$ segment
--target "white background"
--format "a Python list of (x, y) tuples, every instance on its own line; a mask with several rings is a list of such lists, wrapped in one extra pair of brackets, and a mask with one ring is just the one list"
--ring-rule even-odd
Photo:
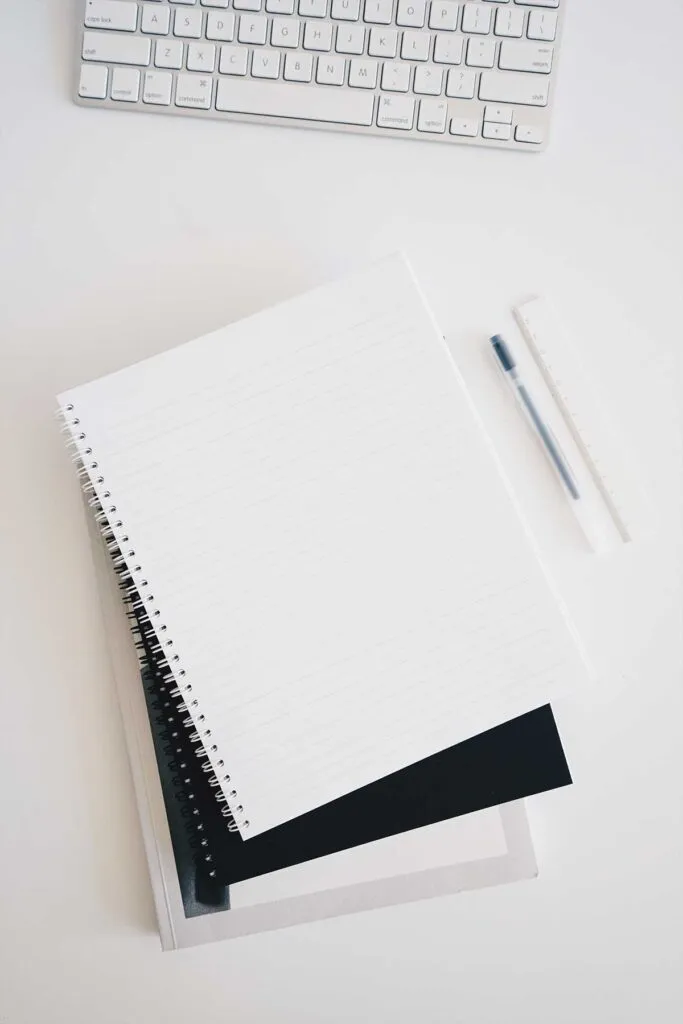
[[(204, 121), (82, 110), (69, 102), (76, 47), (73, 4), (62, 0), (5, 0), (0, 6), (0, 231), (2, 656), (0, 1010), (2, 1024), (241, 1022), (443, 1021), (452, 1024), (673, 1023), (682, 1009), (682, 939), (680, 516), (681, 512), (680, 343), (683, 10), (677, 0), (570, 0), (551, 149), (539, 156)], [(529, 802), (541, 876), (532, 882), (374, 912), (162, 956), (159, 948), (123, 737), (107, 661), (80, 500), (52, 415), (56, 392), (224, 324), (400, 245), (407, 249), (475, 391), (598, 670), (598, 681), (558, 702), (557, 713), (576, 785)], [(576, 341), (620, 430), (634, 469), (652, 504), (651, 534), (607, 561), (582, 555), (551, 480), (534, 466), (536, 455), (482, 354), (483, 337), (500, 325), (510, 302), (535, 289), (552, 292), (579, 328)]]

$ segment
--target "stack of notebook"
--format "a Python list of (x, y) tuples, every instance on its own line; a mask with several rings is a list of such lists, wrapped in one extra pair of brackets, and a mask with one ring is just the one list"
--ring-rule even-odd
[[(128, 724), (140, 792), (146, 792), (150, 863), (159, 857), (161, 833), (170, 837), (187, 917), (227, 906), (231, 885), (422, 830), (494, 806), (571, 781), (547, 699), (583, 671), (574, 639), (463, 382), (405, 260), (397, 255), (361, 273), (60, 396), (65, 429), (122, 595), (139, 666)], [(157, 906), (168, 900), (167, 877), (157, 866)], [(150, 773), (148, 752), (153, 749), (158, 771)]]

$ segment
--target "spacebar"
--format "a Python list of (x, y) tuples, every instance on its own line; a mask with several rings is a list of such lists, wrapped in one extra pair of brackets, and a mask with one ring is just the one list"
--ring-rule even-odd
[(374, 97), (372, 93), (353, 92), (331, 87), (319, 88), (282, 82), (275, 84), (221, 79), (218, 84), (216, 99), (216, 109), (220, 111), (291, 118), (368, 126), (372, 124)]

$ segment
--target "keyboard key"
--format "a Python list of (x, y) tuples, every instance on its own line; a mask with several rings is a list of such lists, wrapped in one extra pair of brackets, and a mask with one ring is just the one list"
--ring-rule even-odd
[(456, 29), (458, 16), (458, 11), (459, 5), (451, 0), (432, 0), (430, 9), (429, 26), (430, 28), (442, 31), (452, 31)]
[(299, 0), (299, 14), (302, 16), (320, 18), (324, 18), (327, 14), (328, 0)]
[(534, 72), (544, 74), (550, 74), (554, 47), (548, 45), (523, 42), (515, 42), (506, 40), (501, 43), (499, 61), (499, 67), (505, 70)]
[(211, 44), (189, 44), (187, 55), (187, 70), (212, 73), (215, 66), (215, 46)]
[(295, 0), (266, 0), (266, 11), (270, 13), (286, 15), (294, 13), (295, 5)]
[(365, 0), (364, 16), (364, 20), (369, 23), (375, 24), (388, 25), (392, 23), (393, 0)]
[(403, 27), (410, 27), (421, 28), (425, 25), (426, 9), (426, 0), (398, 0), (396, 20), (396, 24)]
[(261, 9), (261, 0), (234, 0), (233, 5), (234, 9), (238, 10), (254, 12), (259, 12)]
[(361, 55), (364, 51), (365, 29), (360, 25), (350, 25), (348, 26), (338, 26), (336, 36), (336, 42), (335, 49), (340, 53)]
[(476, 80), (476, 73), (468, 70), (466, 71), (457, 70), (452, 68), (448, 73), (446, 87), (446, 95), (449, 97), (466, 98), (470, 99), (474, 97)]
[(78, 95), (85, 98), (105, 99), (107, 94), (108, 68), (96, 65), (85, 65), (81, 67)]
[(543, 133), (540, 127), (520, 124), (515, 128), (515, 137), (516, 141), (532, 144), (541, 144), (543, 141)]
[(466, 32), (482, 34), (488, 34), (491, 27), (491, 23), (492, 11), (490, 7), (479, 3), (466, 3), (464, 6), (462, 20), (462, 31)]
[(411, 97), (401, 96), (390, 96), (382, 95), (379, 99), (377, 118), (377, 123), (379, 127), (409, 130), (413, 127), (415, 101)]
[(184, 44), (182, 42), (174, 40), (164, 41), (158, 40), (155, 45), (155, 57), (154, 62), (156, 67), (172, 69), (178, 69), (182, 68)]
[(442, 134), (445, 132), (448, 110), (448, 105), (445, 101), (423, 100), (420, 103), (417, 127), (418, 131), (432, 133), (438, 133)]
[(502, 8), (496, 11), (495, 26), (495, 34), (499, 36), (510, 37), (520, 37), (523, 35), (524, 19), (524, 11), (517, 8)]
[[(170, 2), (178, 5), (180, 4), (192, 6), (196, 3), (196, 0), (170, 0)], [(156, 1), (159, 2), (159, 0)]]
[(535, 106), (546, 106), (548, 102), (549, 88), (549, 79), (543, 76), (534, 75), (492, 72), (484, 71), (481, 75), (479, 94), (480, 99), (490, 101)]
[(370, 39), (368, 49), (369, 56), (392, 58), (396, 56), (397, 50), (398, 34), (396, 30), (391, 29), (389, 30), (375, 27), (370, 30)]
[(173, 76), (167, 72), (147, 72), (144, 79), (143, 94), (142, 98), (144, 103), (155, 105), (169, 105), (171, 101), (171, 96), (173, 81)]
[(327, 0), (299, 0), (299, 15), (309, 17), (324, 18), (327, 13)]
[(151, 40), (142, 37), (118, 35), (110, 33), (85, 31), (83, 35), (82, 55), (84, 60), (108, 63), (117, 63), (142, 66), (149, 65), (151, 50)]
[(309, 54), (301, 53), (296, 54), (288, 53), (285, 59), (285, 63), (284, 78), (289, 81), (302, 82), (310, 82), (312, 78), (313, 57)]
[(299, 20), (290, 18), (274, 18), (272, 22), (271, 37), (271, 45), (292, 48), (296, 48), (299, 43), (301, 24)]
[(321, 51), (325, 52), (331, 50), (332, 42), (332, 26), (328, 23), (323, 23), (307, 22), (305, 25), (303, 47), (308, 50)]
[(201, 10), (176, 10), (174, 16), (174, 35), (177, 36), (191, 38), (201, 38), (203, 14)]
[(139, 98), (140, 80), (140, 73), (137, 69), (120, 67), (114, 69), (112, 75), (111, 99), (123, 102), (137, 102)]
[(378, 72), (378, 62), (370, 60), (352, 60), (350, 64), (349, 81), (349, 85), (358, 88), (374, 89), (376, 87)]
[(340, 86), (344, 83), (346, 65), (346, 61), (342, 58), (334, 56), (326, 56), (324, 57), (319, 57), (317, 63), (316, 81), (320, 84)]
[(166, 7), (157, 7), (150, 4), (145, 4), (142, 9), (141, 30), (146, 33), (160, 35), (167, 35), (170, 29), (170, 8)]
[(509, 140), (511, 136), (511, 126), (507, 124), (493, 123), (487, 123), (485, 120), (483, 127), (482, 136), (487, 139), (495, 139), (505, 141)]
[(332, 0), (331, 15), (333, 19), (348, 21), (357, 21), (360, 17), (361, 0)]
[(514, 0), (515, 4), (522, 4), (533, 7), (554, 8), (559, 8), (559, 0)]
[(468, 40), (466, 63), (468, 66), (493, 68), (495, 61), (495, 53), (496, 45), (494, 40), (490, 39), (476, 39), (472, 38)]
[(449, 64), (460, 64), (462, 60), (463, 44), (463, 39), (459, 36), (455, 36), (444, 33), (440, 33), (436, 35), (433, 58), (436, 63)]
[(134, 32), (136, 28), (138, 15), (137, 4), (131, 3), (126, 0), (86, 0), (84, 23), (87, 27)]
[(293, 85), (283, 89), (281, 85), (263, 82), (222, 79), (218, 82), (216, 105), (217, 110), (285, 117), (316, 121), (324, 121), (342, 124), (371, 125), (374, 105), (374, 95), (362, 91), (326, 88), (307, 85)]
[(430, 34), (426, 32), (407, 31), (403, 33), (403, 37), (401, 47), (401, 57), (406, 60), (412, 60), (427, 61), (429, 57), (430, 43)]
[(206, 26), (206, 39), (211, 40), (231, 42), (234, 38), (235, 30), (235, 16), (231, 13), (208, 12)]
[(201, 4), (206, 7), (219, 8), (228, 9), (231, 0), (200, 0)]
[(415, 71), (413, 89), (416, 94), (437, 96), (441, 94), (443, 79), (443, 71), (429, 66), (424, 67), (417, 67)]
[(211, 109), (213, 79), (209, 76), (205, 77), (196, 75), (181, 74), (177, 76), (175, 106), (202, 109)]
[(399, 92), (408, 92), (410, 84), (410, 78), (411, 68), (409, 64), (394, 62), (388, 62), (383, 65), (381, 83), (381, 88), (386, 91)]
[(254, 52), (252, 60), (252, 66), (251, 70), (252, 76), (256, 78), (275, 79), (279, 78), (281, 56), (279, 52), (272, 50), (262, 49)]
[(219, 70), (222, 74), (242, 76), (246, 75), (248, 51), (242, 47), (231, 45), (225, 45), (221, 47)]
[(486, 106), (484, 116), (485, 121), (507, 124), (512, 124), (512, 111), (509, 107), (495, 106), (490, 104)]
[(259, 15), (242, 15), (239, 20), (238, 39), (240, 42), (260, 45), (266, 42), (268, 26), (268, 20), (265, 16)]
[(554, 41), (556, 37), (557, 19), (558, 15), (552, 12), (536, 11), (530, 12), (527, 33), (529, 39), (548, 41)]
[(477, 137), (479, 129), (479, 123), (476, 119), (462, 118), (452, 118), (450, 125), (450, 134), (466, 137)]

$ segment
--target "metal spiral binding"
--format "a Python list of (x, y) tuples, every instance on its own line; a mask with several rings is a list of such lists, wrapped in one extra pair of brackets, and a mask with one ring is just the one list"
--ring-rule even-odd
[[(225, 795), (222, 785), (231, 783), (230, 775), (224, 771), (225, 763), (215, 743), (207, 744), (211, 737), (211, 728), (204, 728), (205, 718), (193, 693), (192, 683), (188, 681), (180, 657), (173, 649), (174, 639), (163, 635), (167, 630), (142, 566), (136, 560), (136, 552), (92, 448), (73, 404), (69, 403), (60, 411), (63, 421), (62, 431), (71, 434), (66, 447), (73, 449), (72, 458), (77, 464), (79, 477), (117, 575), (124, 600), (129, 607), (128, 613), (142, 671), (151, 671), (153, 665), (160, 674), (159, 685), (162, 695), (170, 697), (173, 702), (173, 715), (169, 717), (168, 740), (178, 739), (176, 726), (185, 730), (200, 769), (208, 778), (209, 787), (218, 791), (213, 794), (228, 831), (233, 832), (248, 830), (250, 824), (241, 804), (234, 804), (239, 796), (234, 788)], [(195, 803), (195, 794), (191, 791), (182, 791), (188, 805)], [(187, 814), (196, 818), (200, 814), (197, 807), (188, 806)], [(170, 744), (180, 752), (183, 744)], [(211, 870), (208, 875), (215, 878), (215, 871)], [(191, 773), (182, 778), (191, 779)]]
[(186, 730), (179, 728), (180, 718), (184, 713), (171, 698), (169, 685), (161, 680), (165, 670), (158, 667), (151, 652), (149, 633), (139, 623), (141, 601), (136, 594), (127, 594), (124, 598), (141, 672), (143, 686), (150, 697), (150, 715), (155, 711), (156, 734), (165, 744), (163, 750), (168, 768), (174, 773), (171, 782), (176, 789), (175, 797), (182, 804), (181, 815), (187, 819), (184, 824), (198, 869), (214, 880), (217, 876), (214, 854), (216, 847), (216, 822), (212, 820), (211, 809), (215, 808), (214, 816), (225, 829), (218, 805), (204, 803), (201, 810), (194, 791), (200, 794), (205, 791), (199, 784), (204, 783), (201, 767), (187, 744)]
[[(238, 833), (229, 832), (219, 804), (213, 798), (213, 791), (207, 784), (208, 776), (194, 752), (195, 748), (189, 741), (189, 730), (181, 724), (186, 712), (170, 694), (175, 685), (162, 681), (166, 671), (157, 664), (158, 656), (150, 651), (156, 640), (144, 627), (138, 626), (137, 619), (141, 614), (139, 601), (126, 597), (128, 617), (133, 631), (141, 670), (141, 681), (153, 730), (154, 740), (160, 765), (163, 760), (166, 785), (162, 782), (169, 820), (175, 817), (179, 828), (185, 832), (196, 865), (195, 896), (202, 902), (218, 905), (226, 898), (222, 887), (229, 886), (235, 841), (241, 845)], [(168, 803), (169, 799), (180, 805), (178, 815)], [(218, 885), (220, 889), (206, 889), (202, 877), (211, 885)]]

